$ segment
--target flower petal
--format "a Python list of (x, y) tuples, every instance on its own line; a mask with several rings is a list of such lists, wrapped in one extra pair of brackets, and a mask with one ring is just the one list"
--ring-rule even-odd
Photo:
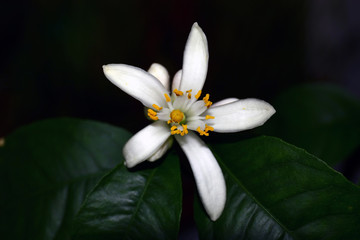
[(169, 74), (165, 67), (157, 63), (153, 63), (148, 70), (148, 72), (159, 80), (163, 85), (167, 91), (170, 91), (170, 87)]
[(161, 158), (172, 145), (173, 143), (173, 138), (171, 137), (169, 138), (168, 138), (166, 142), (147, 160), (151, 162), (152, 162), (157, 160)]
[(185, 153), (190, 163), (195, 179), (199, 193), (201, 199), (205, 209), (209, 216), (214, 222), (220, 216), (224, 208), (226, 197), (226, 187), (224, 178), (221, 170), (214, 156), (210, 150), (200, 138), (190, 131), (187, 135), (183, 136), (175, 135), (176, 140), (177, 140)]
[(212, 103), (212, 107), (214, 107), (223, 105), (233, 102), (240, 100), (237, 98), (227, 98), (222, 100), (221, 100), (213, 104)]
[(105, 75), (111, 82), (117, 86), (122, 90), (136, 99), (143, 103), (146, 107), (152, 107), (153, 103), (159, 106), (166, 106), (166, 101), (164, 97), (164, 93), (169, 93), (160, 82), (155, 77), (143, 70), (139, 68), (123, 64), (110, 64), (103, 66), (103, 68)]
[(188, 38), (185, 48), (183, 61), (182, 76), (180, 86), (180, 91), (186, 91), (192, 89), (195, 94), (202, 89), (206, 78), (208, 66), (208, 57), (209, 59), (207, 41), (206, 37), (204, 33), (197, 23), (194, 23)]
[(192, 119), (188, 121), (187, 124), (188, 129), (195, 131), (198, 129), (199, 126), (201, 130), (202, 128), (202, 130), (205, 129), (205, 122), (202, 120), (198, 119), (192, 120)]
[(179, 70), (174, 76), (172, 84), (172, 92), (175, 89), (179, 89), (182, 75), (182, 70)]
[(223, 105), (214, 107), (211, 107), (204, 113), (215, 117), (215, 119), (209, 119), (207, 123), (213, 127), (215, 132), (235, 132), (254, 128), (255, 127), (260, 126), (264, 123), (275, 113), (275, 109), (268, 103), (262, 100), (256, 99), (243, 99)]
[(166, 123), (162, 121), (157, 121), (144, 128), (134, 135), (125, 145), (123, 149), (123, 154), (125, 158), (125, 162), (126, 166), (130, 168), (148, 159), (155, 153), (159, 150), (169, 137), (170, 133), (169, 129)]
[(194, 103), (193, 103), (190, 108), (191, 109), (188, 109), (187, 113), (190, 117), (193, 116), (197, 116), (201, 114), (205, 111), (207, 110), (207, 108), (204, 103), (203, 101), (198, 101)]

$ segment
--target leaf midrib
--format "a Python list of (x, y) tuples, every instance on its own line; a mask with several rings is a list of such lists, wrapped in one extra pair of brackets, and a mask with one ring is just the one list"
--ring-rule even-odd
[(156, 172), (158, 168), (155, 168), (151, 173), (148, 178), (141, 194), (141, 196), (140, 196), (135, 209), (131, 217), (127, 226), (131, 226), (135, 219), (135, 217), (137, 214), (139, 210), (140, 206), (143, 201), (145, 193), (146, 193), (152, 179)]
[(222, 168), (226, 170), (229, 175), (245, 192), (253, 201), (273, 219), (291, 236), (295, 239), (296, 239), (296, 237), (289, 233), (293, 233), (278, 219), (260, 203), (254, 195), (250, 193), (250, 192), (242, 183), (230, 170), (225, 164), (220, 157), (216, 154), (218, 162), (221, 164)]

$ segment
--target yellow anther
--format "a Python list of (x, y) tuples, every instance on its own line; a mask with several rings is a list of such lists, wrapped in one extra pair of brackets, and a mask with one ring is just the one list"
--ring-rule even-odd
[(209, 132), (208, 134), (209, 131), (214, 131), (214, 128), (205, 124), (205, 129), (203, 130), (202, 131), (200, 127), (199, 127), (196, 129), (199, 133), (202, 137), (202, 135), (209, 136)]
[(179, 130), (173, 130), (172, 132), (171, 130), (171, 135), (179, 134), (182, 132)]
[(214, 119), (215, 117), (214, 116), (206, 115), (205, 118), (206, 120), (210, 119)]
[(210, 136), (208, 135), (210, 134), (205, 131), (201, 130), (201, 129), (199, 126), (196, 130), (198, 131), (200, 135)]
[(206, 107), (209, 108), (212, 104), (211, 100), (210, 102), (209, 99), (210, 95), (208, 94), (207, 94), (206, 95), (203, 99), (204, 102)]
[(171, 133), (172, 135), (177, 134), (181, 134), (181, 132), (178, 128), (177, 130), (177, 126), (173, 125), (175, 126), (172, 126), (170, 130), (171, 130)]
[(168, 94), (165, 93), (164, 95), (167, 102), (170, 102), (171, 100), (171, 99)]
[(212, 131), (214, 131), (214, 128), (210, 126), (209, 127), (206, 123), (205, 125), (205, 132)]
[(201, 128), (199, 126), (196, 130), (200, 133), (202, 132)]
[(151, 109), (148, 109), (148, 115), (151, 119), (155, 121), (158, 120), (157, 113)]
[(176, 127), (175, 125), (170, 128), (172, 136), (173, 135), (178, 134), (182, 136), (186, 135), (187, 133), (188, 135), (187, 125), (182, 124), (184, 125), (182, 125), (183, 129), (183, 130), (178, 129), (177, 125)]
[(155, 121), (159, 119), (157, 116), (153, 116), (148, 114), (148, 115), (151, 119)]
[(168, 124), (172, 123), (172, 120), (168, 120), (167, 123)]
[(156, 116), (157, 114), (155, 111), (149, 108), (148, 110), (148, 114)]
[(202, 91), (200, 89), (197, 94), (195, 96), (196, 100), (197, 98), (198, 100), (201, 95)]
[(157, 110), (159, 111), (162, 110), (162, 107), (160, 107), (155, 104), (151, 105)]
[(183, 92), (178, 90), (179, 89), (174, 89), (173, 92), (178, 96), (182, 96), (183, 94)]
[(192, 89), (186, 91), (188, 99), (191, 99), (192, 94), (191, 96)]
[(170, 117), (172, 121), (176, 123), (180, 123), (184, 118), (184, 113), (177, 109), (175, 110), (174, 110), (170, 113)]
[(187, 125), (182, 124), (183, 130), (181, 133), (181, 136), (185, 136), (183, 135), (188, 134)]

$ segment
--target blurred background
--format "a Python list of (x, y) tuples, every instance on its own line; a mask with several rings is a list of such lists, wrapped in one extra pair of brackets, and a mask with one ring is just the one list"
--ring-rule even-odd
[(102, 71), (102, 65), (110, 63), (124, 63), (147, 69), (154, 61), (163, 64), (172, 76), (181, 68), (184, 46), (192, 24), (197, 21), (207, 35), (210, 55), (209, 68), (205, 91), (210, 93), (213, 102), (227, 96), (242, 98), (255, 97), (271, 102), (272, 98), (285, 89), (302, 82), (333, 82), (346, 88), (353, 94), (359, 96), (360, 58), (360, 2), (355, 0), (279, 1), (192, 1), (188, 0), (178, 1), (167, 0), (145, 1), (138, 0), (126, 1), (104, 0), (50, 1), (38, 0), (28, 1), (20, 0), (9, 2), (2, 6), (1, 22), (0, 107), (0, 136), (7, 135), (19, 126), (44, 118), (67, 116), (98, 120), (121, 126), (134, 132), (146, 125), (147, 121), (143, 116), (141, 104), (122, 92), (105, 78)]
[[(193, 22), (198, 22), (207, 36), (210, 54), (208, 75), (203, 92), (211, 93), (211, 100), (215, 102), (225, 97), (249, 98), (254, 97), (273, 103), (274, 98), (287, 89), (302, 83), (332, 83), (343, 88), (357, 99), (360, 95), (360, 0), (268, 1), (184, 0), (180, 1), (166, 0), (147, 1), (137, 0), (126, 1), (104, 0), (50, 1), (40, 0), (26, 1), (9, 1), (3, 6), (0, 17), (1, 33), (0, 96), (0, 137), (5, 136), (21, 126), (42, 119), (57, 117), (75, 117), (102, 121), (125, 128), (134, 133), (148, 124), (141, 104), (121, 91), (107, 80), (102, 71), (102, 65), (110, 63), (124, 63), (146, 69), (154, 62), (164, 65), (172, 76), (181, 68), (184, 47)], [(359, 175), (359, 150), (354, 151), (355, 142), (351, 148), (346, 150), (344, 156), (351, 160), (350, 164), (337, 166), (354, 181), (358, 181)], [(191, 186), (185, 190), (184, 209), (191, 209), (193, 202), (191, 173), (189, 168), (182, 184)], [(182, 224), (182, 239), (189, 239), (186, 234), (193, 234), (192, 224)], [(184, 211), (183, 218), (192, 221), (191, 211)], [(305, 114), (299, 124), (307, 119)]]

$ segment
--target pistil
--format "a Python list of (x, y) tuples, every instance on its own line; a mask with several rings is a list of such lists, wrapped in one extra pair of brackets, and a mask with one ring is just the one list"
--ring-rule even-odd
[(175, 110), (174, 110), (170, 113), (170, 117), (172, 121), (173, 122), (178, 123), (182, 122), (185, 116), (183, 112), (177, 109)]
[[(164, 96), (168, 106), (164, 108), (153, 103), (152, 108), (148, 108), (148, 115), (153, 121), (159, 120), (167, 122), (170, 126), (170, 131), (172, 135), (177, 134), (183, 136), (188, 133), (188, 122), (191, 126), (191, 129), (197, 131), (200, 135), (205, 136), (209, 136), (209, 131), (214, 131), (213, 127), (206, 124), (207, 120), (216, 118), (210, 115), (201, 116), (201, 108), (207, 107), (208, 108), (213, 104), (209, 99), (211, 95), (207, 94), (202, 98), (204, 105), (199, 104), (201, 100), (199, 100), (202, 93), (200, 89), (196, 95), (192, 96), (192, 89), (188, 90), (184, 92), (177, 89), (173, 90), (174, 95), (171, 98), (166, 92)], [(193, 109), (189, 113), (198, 111), (198, 113), (192, 114), (187, 116), (189, 109)], [(200, 121), (197, 126), (194, 126), (194, 121)], [(195, 101), (197, 105), (193, 107)]]

